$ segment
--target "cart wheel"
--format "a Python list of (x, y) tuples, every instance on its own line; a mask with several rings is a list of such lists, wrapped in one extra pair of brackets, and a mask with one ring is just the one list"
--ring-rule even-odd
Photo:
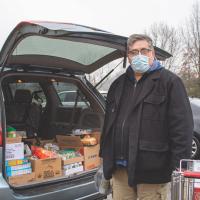
[(191, 155), (192, 159), (198, 159), (199, 158), (200, 150), (200, 143), (198, 139), (194, 136), (193, 137), (192, 146), (192, 150)]

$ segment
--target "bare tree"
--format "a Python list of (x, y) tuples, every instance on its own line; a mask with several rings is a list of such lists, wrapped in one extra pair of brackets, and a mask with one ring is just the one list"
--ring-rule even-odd
[(183, 61), (183, 65), (188, 65), (193, 72), (194, 69), (199, 80), (198, 82), (200, 86), (200, 6), (199, 2), (196, 2), (193, 6), (191, 14), (186, 24), (186, 26), (183, 31), (184, 43), (184, 48)]
[(145, 33), (149, 35), (152, 38), (154, 45), (167, 51), (173, 55), (174, 56), (168, 59), (163, 63), (167, 69), (174, 71), (176, 70), (176, 66), (179, 66), (180, 60), (181, 48), (181, 44), (180, 31), (164, 23), (156, 23), (152, 24), (149, 31), (145, 31)]

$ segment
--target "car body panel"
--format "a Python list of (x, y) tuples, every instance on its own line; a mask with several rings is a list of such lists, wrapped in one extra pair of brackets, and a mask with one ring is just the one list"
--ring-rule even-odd
[(194, 131), (196, 134), (197, 132), (200, 138), (200, 99), (196, 98), (190, 98), (190, 103), (193, 115), (194, 125)]

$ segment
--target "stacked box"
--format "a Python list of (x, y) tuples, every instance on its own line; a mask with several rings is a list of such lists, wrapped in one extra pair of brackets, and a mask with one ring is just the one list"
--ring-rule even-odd
[(100, 137), (100, 133), (98, 132), (93, 133), (89, 135), (95, 137), (97, 141), (97, 145), (91, 146), (84, 146), (81, 141), (81, 137), (79, 136), (70, 136), (58, 135), (56, 136), (58, 144), (61, 149), (72, 148), (78, 150), (83, 155), (84, 159), (83, 166), (84, 164), (84, 170), (90, 170), (96, 168), (100, 165), (99, 150), (100, 146), (99, 143)]
[(27, 174), (32, 172), (31, 165), (30, 161), (29, 163), (20, 165), (11, 166), (7, 166), (6, 169), (6, 173), (8, 177), (18, 175)]
[(21, 176), (26, 174), (30, 174), (32, 173), (32, 169), (31, 164), (28, 160), (29, 159), (24, 158), (24, 144), (25, 143), (21, 142), (21, 137), (18, 137), (14, 138), (6, 138), (6, 160), (5, 164), (6, 166), (6, 173), (7, 177)]
[(84, 171), (83, 165), (84, 157), (82, 156), (76, 156), (78, 157), (71, 158), (64, 160), (62, 160), (63, 170), (65, 176), (73, 175), (74, 174)]

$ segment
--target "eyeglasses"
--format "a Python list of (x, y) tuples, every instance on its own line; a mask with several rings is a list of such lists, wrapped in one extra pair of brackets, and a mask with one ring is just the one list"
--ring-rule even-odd
[(139, 54), (144, 55), (148, 55), (149, 52), (153, 50), (152, 49), (144, 48), (140, 49), (141, 50), (135, 49), (128, 52), (128, 54), (131, 58), (132, 57), (139, 55)]

